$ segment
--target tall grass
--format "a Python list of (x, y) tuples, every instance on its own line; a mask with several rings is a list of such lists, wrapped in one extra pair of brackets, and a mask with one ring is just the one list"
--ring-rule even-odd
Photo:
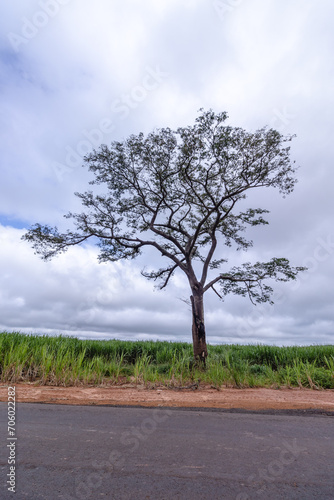
[(2, 332), (0, 336), (0, 382), (10, 383), (28, 381), (45, 385), (112, 384), (128, 383), (144, 385), (148, 387), (160, 386), (173, 387), (187, 386), (197, 384), (207, 384), (219, 389), (223, 387), (295, 387), (319, 389), (334, 389), (334, 345), (280, 347), (264, 345), (226, 345), (208, 346), (209, 353), (206, 371), (194, 367), (191, 344), (179, 342), (129, 341), (110, 340), (106, 341), (92, 340), (81, 340), (72, 337), (60, 336), (52, 337)]

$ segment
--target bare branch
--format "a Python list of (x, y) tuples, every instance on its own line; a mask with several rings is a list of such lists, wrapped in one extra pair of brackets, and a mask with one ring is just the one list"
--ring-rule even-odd
[(220, 299), (223, 299), (222, 295), (220, 295), (214, 287), (212, 284), (211, 287), (213, 290), (217, 295)]

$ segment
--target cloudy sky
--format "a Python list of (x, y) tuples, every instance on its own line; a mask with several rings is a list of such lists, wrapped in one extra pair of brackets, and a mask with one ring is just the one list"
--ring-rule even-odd
[(64, 213), (80, 209), (74, 191), (85, 191), (90, 177), (82, 166), (82, 157), (98, 144), (124, 139), (131, 134), (167, 126), (173, 128), (193, 124), (200, 108), (228, 111), (230, 124), (252, 130), (268, 125), (288, 134), (298, 134), (292, 143), (291, 156), (300, 167), (295, 191), (284, 200), (276, 191), (259, 192), (249, 202), (270, 210), (270, 224), (253, 231), (254, 247), (243, 256), (246, 261), (267, 260), (274, 256), (289, 258), (292, 265), (303, 265), (310, 268), (295, 282), (275, 286), (275, 306), (253, 306), (246, 298), (229, 296), (222, 303), (213, 292), (207, 292), (205, 299), (207, 337), (209, 343), (268, 343), (277, 345), (334, 343), (334, 321), (333, 132), (333, 89), (334, 3), (329, 0), (97, 0), (13, 0), (1, 4), (1, 72), (0, 285), (0, 330), (73, 335), (83, 338), (158, 339), (191, 341), (191, 313), (185, 301), (191, 295), (183, 276), (177, 275), (166, 291), (158, 291), (140, 275), (140, 268), (155, 261), (160, 268), (159, 256), (148, 253), (137, 261), (97, 264), (97, 249), (92, 246), (77, 247), (47, 263), (40, 260), (21, 236), (34, 222), (65, 227)]

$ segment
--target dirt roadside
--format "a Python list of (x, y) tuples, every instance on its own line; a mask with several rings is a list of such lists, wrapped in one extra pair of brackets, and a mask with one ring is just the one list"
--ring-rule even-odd
[[(277, 409), (314, 409), (334, 411), (334, 390), (288, 389), (267, 389), (263, 388), (251, 389), (239, 389), (223, 388), (219, 391), (209, 387), (203, 387), (178, 390), (161, 388), (155, 389), (147, 389), (142, 386), (90, 386), (68, 387), (40, 386), (33, 384), (27, 383), (23, 384), (15, 384), (16, 392), (16, 402), (39, 402), (53, 404), (84, 405), (127, 405), (153, 407), (182, 407), (240, 409), (256, 410)], [(7, 402), (8, 398), (8, 385), (0, 385), (0, 401)]]

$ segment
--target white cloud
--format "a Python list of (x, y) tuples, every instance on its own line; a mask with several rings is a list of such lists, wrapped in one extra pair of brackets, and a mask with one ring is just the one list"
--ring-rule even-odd
[[(97, 249), (90, 247), (76, 247), (50, 262), (44, 262), (34, 255), (28, 244), (20, 239), (24, 231), (0, 225), (0, 328), (32, 333), (62, 333), (83, 337), (137, 339), (147, 338), (191, 341), (191, 315), (189, 307), (180, 299), (187, 299), (189, 294), (187, 282), (182, 275), (177, 275), (169, 289), (162, 291), (154, 291), (153, 284), (140, 276), (140, 268), (132, 262), (97, 264)], [(206, 294), (206, 325), (209, 342), (268, 342), (276, 344), (303, 343), (306, 338), (309, 343), (328, 342), (330, 333), (334, 326), (332, 308), (325, 307), (320, 296), (321, 290), (330, 289), (331, 284), (323, 274), (312, 273), (294, 286), (299, 289), (297, 294), (291, 285), (277, 287), (277, 306), (251, 306), (246, 299), (238, 297), (228, 297), (222, 304), (211, 291)], [(312, 293), (319, 294), (315, 303)], [(333, 258), (330, 262), (333, 267)]]
[(83, 330), (95, 331), (95, 335), (104, 335), (109, 334), (113, 337), (125, 336), (129, 337), (147, 333), (157, 337), (161, 334), (187, 337), (190, 328), (185, 306), (179, 307), (178, 298), (173, 296), (171, 292), (156, 292), (151, 283), (141, 276), (138, 268), (131, 264), (117, 263), (99, 264), (97, 260), (97, 249), (90, 247), (76, 247), (50, 262), (44, 262), (35, 255), (27, 243), (20, 240), (24, 231), (7, 227), (0, 226), (0, 313), (2, 328), (20, 329), (42, 331), (40, 329), (76, 332)]

